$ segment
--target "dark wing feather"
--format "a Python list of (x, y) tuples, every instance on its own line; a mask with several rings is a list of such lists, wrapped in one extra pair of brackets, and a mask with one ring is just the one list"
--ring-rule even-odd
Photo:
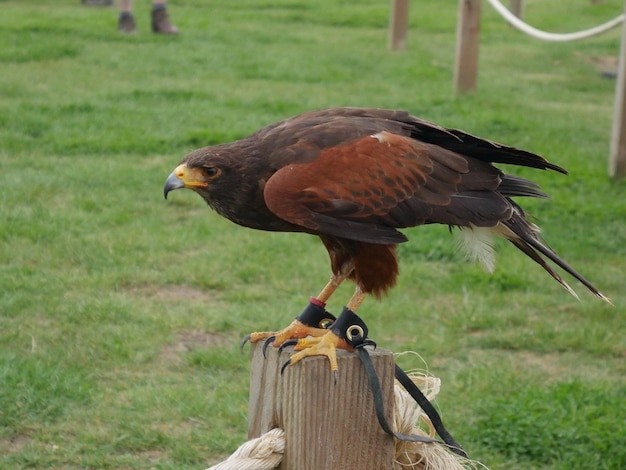
[(496, 163), (503, 163), (542, 169), (548, 169), (567, 174), (566, 170), (557, 165), (550, 163), (542, 157), (530, 152), (501, 144), (469, 134), (461, 130), (441, 127), (427, 121), (409, 115), (402, 119), (409, 124), (411, 137), (443, 147), (455, 152), (481, 160)]

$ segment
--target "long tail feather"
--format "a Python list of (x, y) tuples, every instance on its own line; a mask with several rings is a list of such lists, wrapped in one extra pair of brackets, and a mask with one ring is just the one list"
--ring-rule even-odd
[(569, 292), (575, 297), (579, 298), (573, 290), (549, 264), (543, 259), (541, 255), (546, 257), (575, 278), (580, 282), (590, 291), (595, 295), (604, 301), (611, 303), (611, 300), (603, 294), (564, 260), (557, 255), (553, 250), (543, 243), (538, 236), (539, 229), (523, 217), (523, 213), (520, 209), (514, 213), (513, 217), (503, 223), (510, 231), (512, 236), (505, 235), (515, 246), (536, 262)]
[(567, 283), (537, 252), (523, 240), (514, 238), (509, 238), (509, 241), (537, 263), (558, 282), (574, 297), (579, 300), (579, 296)]

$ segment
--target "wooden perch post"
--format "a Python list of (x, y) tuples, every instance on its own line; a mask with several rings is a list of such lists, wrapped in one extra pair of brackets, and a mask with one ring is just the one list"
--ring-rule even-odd
[(459, 6), (457, 24), (456, 60), (454, 74), (454, 87), (456, 92), (461, 93), (473, 91), (476, 87), (478, 67), (480, 16), (481, 0), (459, 0)]
[(390, 17), (389, 40), (389, 49), (394, 50), (404, 50), (406, 46), (406, 43), (408, 24), (409, 0), (392, 0), (392, 9)]
[(521, 19), (523, 17), (524, 1), (525, 0), (510, 0), (510, 6), (509, 10), (517, 17)]
[[(622, 27), (622, 34), (620, 52), (618, 64), (618, 72), (615, 95), (613, 121), (612, 134), (610, 145), (609, 164), (609, 175), (617, 180), (626, 177), (626, 20)], [(626, 13), (626, 1), (624, 8)]]
[[(327, 357), (311, 357), (287, 368), (281, 377), (280, 368), (293, 352), (291, 348), (286, 348), (279, 356), (277, 348), (268, 347), (266, 360), (262, 354), (262, 344), (252, 344), (251, 361), (248, 438), (254, 438), (278, 426), (285, 432), (285, 451), (280, 470), (352, 469), (367, 470), (383, 470), (392, 468), (394, 449), (394, 440), (381, 429), (376, 417), (372, 394), (365, 371), (356, 354), (338, 350), (339, 377), (335, 385)], [(378, 349), (370, 352), (383, 390), (383, 401), (388, 422), (392, 423), (394, 396), (394, 360), (391, 352)]]

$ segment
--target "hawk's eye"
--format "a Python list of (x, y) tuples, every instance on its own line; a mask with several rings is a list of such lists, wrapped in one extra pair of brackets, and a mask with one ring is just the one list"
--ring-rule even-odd
[(204, 167), (203, 170), (204, 173), (207, 178), (214, 178), (218, 176), (220, 172), (219, 168), (213, 167)]

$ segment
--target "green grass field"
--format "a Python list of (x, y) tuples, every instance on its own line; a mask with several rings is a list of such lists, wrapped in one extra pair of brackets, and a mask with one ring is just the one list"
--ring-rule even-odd
[[(596, 64), (618, 55), (620, 30), (578, 43), (546, 44), (511, 30), (484, 1), (478, 89), (474, 94), (454, 96), (452, 87), (457, 1), (412, 1), (407, 51), (387, 51), (389, 1), (171, 0), (169, 12), (182, 33), (177, 37), (158, 37), (149, 32), (149, 1), (134, 2), (140, 34), (128, 37), (117, 33), (115, 9), (82, 6), (78, 0), (0, 0), (0, 468), (113, 468), (200, 469), (225, 457), (247, 438), (248, 355), (239, 352), (239, 339), (250, 331), (284, 327), (329, 278), (327, 253), (315, 237), (244, 230), (212, 213), (193, 192), (175, 192), (166, 203), (161, 193), (165, 178), (187, 152), (198, 147), (240, 138), (267, 124), (307, 110), (342, 105), (403, 108), (431, 121), (535, 152), (568, 169), (570, 176), (525, 169), (514, 172), (536, 180), (552, 197), (552, 201), (522, 201), (543, 228), (548, 243), (615, 302), (614, 308), (601, 302), (572, 281), (582, 300), (574, 299), (514, 247), (500, 242), (497, 270), (492, 276), (462, 258), (446, 226), (407, 229), (410, 242), (400, 246), (401, 282), (383, 302), (368, 299), (360, 311), (381, 348), (418, 351), (444, 385), (437, 402), (447, 426), (473, 457), (493, 469), (626, 469), (626, 185), (606, 177), (615, 82), (601, 77)], [(589, 0), (527, 0), (526, 19), (540, 29), (566, 32), (593, 26), (620, 14), (624, 2), (608, 0), (594, 6)], [(347, 285), (333, 299), (329, 309), (338, 312), (351, 293)], [(405, 368), (424, 367), (406, 360)]]

